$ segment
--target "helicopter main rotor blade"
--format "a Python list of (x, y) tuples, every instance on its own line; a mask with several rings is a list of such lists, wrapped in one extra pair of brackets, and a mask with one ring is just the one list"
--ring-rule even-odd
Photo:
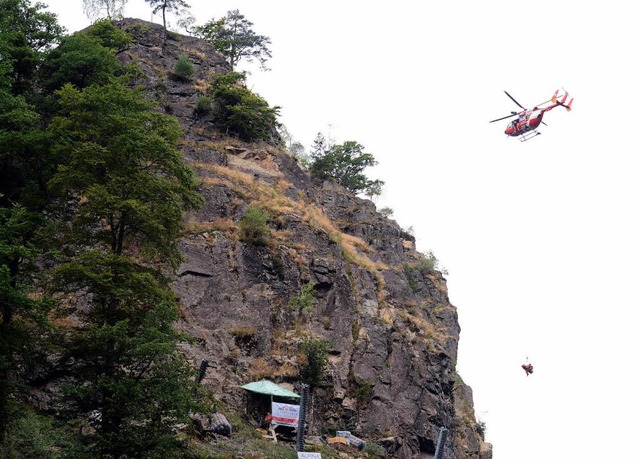
[(516, 113), (512, 113), (512, 114), (507, 116), (492, 120), (490, 123), (502, 120), (513, 117), (519, 115)]
[(517, 105), (524, 110), (526, 110), (525, 107), (524, 107), (518, 102), (506, 91), (504, 91), (507, 96)]

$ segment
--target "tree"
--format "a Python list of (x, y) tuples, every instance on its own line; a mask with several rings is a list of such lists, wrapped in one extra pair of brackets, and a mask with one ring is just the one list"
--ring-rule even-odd
[(266, 63), (272, 56), (268, 46), (271, 42), (270, 38), (255, 33), (252, 28), (253, 23), (249, 21), (237, 10), (227, 11), (227, 16), (220, 19), (213, 19), (202, 26), (196, 28), (197, 35), (212, 44), (216, 50), (226, 57), (233, 70), (243, 58), (252, 63), (255, 58), (263, 70), (267, 70)]
[(117, 19), (122, 18), (124, 7), (127, 1), (128, 0), (83, 0), (83, 11), (88, 18), (92, 20), (105, 17), (109, 19)]
[(24, 275), (38, 251), (31, 241), (33, 233), (39, 224), (37, 215), (28, 211), (24, 208), (18, 205), (11, 207), (0, 207), (0, 444), (2, 444), (7, 426), (10, 420), (11, 405), (19, 391), (18, 374), (21, 367), (25, 367), (36, 353), (37, 336), (41, 335), (46, 322), (46, 312), (53, 303), (45, 298), (37, 299), (29, 295), (29, 287), (25, 282), (29, 277)]
[(65, 83), (70, 83), (79, 88), (84, 88), (93, 84), (103, 85), (109, 82), (122, 68), (113, 50), (102, 45), (101, 38), (83, 33), (77, 33), (63, 39), (60, 46), (49, 52), (42, 66), (42, 76), (44, 88), (51, 92), (60, 89)]
[(353, 192), (357, 193), (361, 192), (372, 195), (380, 194), (381, 188), (384, 182), (380, 180), (369, 180), (363, 172), (365, 168), (377, 164), (373, 155), (364, 152), (364, 147), (355, 141), (347, 141), (340, 145), (334, 145), (325, 151), (314, 149), (311, 170), (312, 178), (319, 181), (333, 180)]
[(63, 29), (57, 22), (56, 15), (42, 10), (46, 5), (37, 2), (33, 7), (28, 0), (1, 0), (0, 5), (0, 35), (5, 44), (5, 48), (2, 55), (7, 61), (12, 62), (11, 72), (12, 90), (14, 94), (24, 95), (33, 91), (37, 68), (44, 52), (57, 42), (62, 35)]
[(116, 53), (126, 48), (131, 41), (131, 36), (123, 30), (118, 28), (108, 19), (104, 19), (95, 22), (91, 27), (85, 30), (84, 33), (91, 37), (97, 38), (101, 45), (112, 50)]
[(156, 110), (140, 90), (131, 89), (118, 80), (103, 86), (90, 86), (82, 90), (67, 84), (60, 91), (60, 113), (52, 122), (51, 129), (56, 151), (64, 152), (64, 161), (51, 181), (52, 189), (62, 194), (64, 202), (75, 202), (73, 216), (60, 233), (60, 242), (79, 249), (55, 269), (55, 286), (66, 292), (88, 291), (90, 297), (82, 327), (69, 331), (66, 358), (74, 360), (73, 373), (76, 382), (68, 393), (82, 411), (99, 410), (102, 418), (97, 430), (94, 452), (101, 457), (173, 457), (172, 450), (178, 446), (171, 426), (184, 421), (194, 406), (195, 382), (190, 378), (191, 372), (176, 348), (180, 336), (171, 325), (178, 317), (176, 300), (161, 269), (177, 266), (181, 258), (176, 244), (182, 225), (183, 210), (196, 207), (201, 199), (194, 189), (194, 177), (175, 147), (181, 133), (177, 120)]
[(270, 107), (263, 98), (249, 90), (244, 84), (246, 76), (242, 73), (230, 72), (226, 74), (214, 74), (211, 88), (216, 104), (216, 110), (214, 114), (214, 121), (223, 129), (229, 133), (236, 135), (245, 141), (270, 140), (277, 134), (277, 117), (280, 106)]
[(312, 389), (321, 385), (323, 381), (328, 359), (328, 354), (332, 347), (331, 343), (325, 340), (314, 338), (307, 338), (301, 343), (302, 359), (300, 371), (300, 377), (303, 382), (309, 384)]
[(145, 2), (149, 4), (153, 8), (152, 12), (155, 14), (160, 11), (162, 11), (162, 15), (164, 32), (164, 40), (166, 41), (167, 36), (166, 17), (166, 12), (176, 11), (180, 11), (180, 8), (191, 8), (185, 0), (145, 0)]

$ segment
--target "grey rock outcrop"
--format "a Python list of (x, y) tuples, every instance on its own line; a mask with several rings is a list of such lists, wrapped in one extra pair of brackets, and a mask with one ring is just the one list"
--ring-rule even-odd
[[(455, 308), (449, 301), (445, 277), (425, 262), (425, 256), (416, 251), (414, 238), (395, 222), (378, 213), (374, 204), (332, 183), (316, 184), (288, 153), (276, 145), (243, 143), (219, 133), (207, 118), (194, 115), (195, 100), (204, 92), (212, 73), (229, 71), (227, 64), (207, 43), (192, 37), (173, 37), (163, 46), (161, 27), (141, 21), (124, 20), (117, 24), (134, 35), (134, 43), (120, 55), (124, 62), (137, 61), (147, 78), (144, 84), (166, 110), (178, 117), (186, 133), (182, 147), (184, 155), (201, 179), (201, 192), (206, 201), (203, 208), (187, 217), (188, 234), (180, 241), (185, 260), (175, 278), (174, 289), (180, 299), (182, 320), (179, 326), (197, 340), (183, 348), (197, 366), (203, 357), (211, 364), (204, 382), (227, 406), (244, 407), (240, 385), (262, 377), (298, 385), (301, 361), (300, 342), (311, 337), (332, 343), (323, 383), (314, 390), (310, 426), (315, 434), (346, 429), (369, 441), (377, 441), (394, 458), (432, 457), (441, 425), (450, 430), (445, 459), (491, 459), (491, 446), (485, 443), (475, 418), (471, 391), (456, 373), (455, 366), (460, 329)], [(244, 243), (239, 233), (239, 221), (251, 205), (259, 206), (269, 217), (270, 238), (264, 246)], [(191, 58), (197, 70), (192, 82), (176, 81), (169, 77), (175, 61), (181, 53)], [(313, 311), (296, 310), (288, 304), (309, 281), (314, 283)]]

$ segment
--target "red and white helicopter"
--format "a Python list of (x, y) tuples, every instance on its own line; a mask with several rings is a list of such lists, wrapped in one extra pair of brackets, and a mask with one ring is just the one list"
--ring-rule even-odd
[[(518, 112), (512, 111), (510, 115), (490, 121), (491, 123), (517, 116), (517, 118), (510, 122), (505, 130), (505, 134), (515, 137), (520, 136), (520, 141), (525, 141), (540, 134), (536, 129), (542, 124), (547, 124), (542, 121), (544, 113), (549, 111), (556, 107), (560, 106), (564, 107), (570, 112), (573, 101), (572, 97), (567, 103), (568, 93), (565, 91), (556, 90), (551, 99), (531, 109), (527, 109), (518, 102), (508, 93), (504, 91), (507, 96), (524, 111)], [(543, 106), (549, 102), (552, 104)]]

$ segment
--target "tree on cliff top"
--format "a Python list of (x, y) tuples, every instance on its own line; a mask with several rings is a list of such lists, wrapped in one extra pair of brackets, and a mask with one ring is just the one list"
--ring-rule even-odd
[(271, 52), (268, 46), (271, 42), (269, 37), (256, 34), (252, 29), (253, 23), (249, 21), (236, 9), (228, 12), (226, 17), (219, 19), (212, 19), (202, 26), (195, 27), (197, 35), (212, 44), (217, 51), (227, 58), (231, 66), (234, 70), (241, 59), (251, 62), (256, 58), (263, 70), (268, 70), (266, 63), (268, 59), (272, 57)]
[(380, 180), (369, 180), (363, 172), (364, 168), (378, 164), (373, 155), (364, 152), (364, 147), (355, 141), (347, 141), (340, 145), (333, 145), (327, 148), (323, 143), (316, 139), (312, 155), (313, 161), (311, 168), (311, 177), (318, 181), (333, 180), (354, 193), (364, 192), (367, 196), (375, 196), (380, 194), (384, 182)]
[(149, 4), (153, 8), (152, 12), (155, 14), (160, 11), (162, 11), (162, 15), (164, 32), (164, 39), (166, 40), (167, 35), (166, 18), (166, 12), (174, 11), (178, 11), (182, 8), (191, 8), (185, 0), (145, 0), (145, 2)]

